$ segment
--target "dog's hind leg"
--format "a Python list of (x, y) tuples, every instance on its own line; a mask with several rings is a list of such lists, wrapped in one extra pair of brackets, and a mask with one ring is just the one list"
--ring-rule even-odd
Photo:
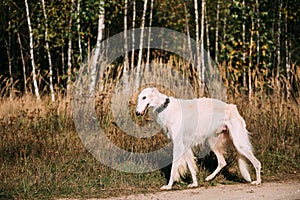
[[(224, 137), (224, 134), (221, 134), (218, 139), (216, 144), (212, 147), (212, 150), (216, 156), (218, 161), (218, 165), (214, 172), (208, 176), (205, 180), (208, 181), (212, 180), (222, 169), (222, 168), (226, 166), (226, 161), (223, 155), (224, 151), (223, 148), (225, 143), (227, 139), (225, 135)], [(211, 143), (210, 145), (212, 145)]]
[(256, 179), (257, 177), (256, 181), (252, 181), (251, 184), (257, 185), (261, 184), (261, 171), (260, 173), (261, 168), (261, 164), (259, 160), (255, 157), (251, 149), (247, 148), (243, 148), (242, 146), (236, 146), (238, 152), (248, 159), (252, 164), (254, 167), (256, 171)]
[(221, 170), (222, 168), (226, 166), (226, 164), (227, 164), (223, 155), (222, 152), (215, 148), (212, 150), (216, 156), (218, 161), (218, 165), (214, 172), (208, 176), (205, 180), (208, 181), (212, 180)]

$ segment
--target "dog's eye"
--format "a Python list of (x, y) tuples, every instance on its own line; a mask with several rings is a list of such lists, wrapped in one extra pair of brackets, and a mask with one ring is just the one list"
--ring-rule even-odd
[(146, 96), (145, 96), (141, 99), (144, 100), (146, 99)]

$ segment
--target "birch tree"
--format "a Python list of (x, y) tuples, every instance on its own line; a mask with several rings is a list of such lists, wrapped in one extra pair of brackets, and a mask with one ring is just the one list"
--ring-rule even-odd
[(77, 0), (77, 10), (76, 14), (77, 22), (78, 40), (79, 57), (79, 63), (82, 63), (83, 58), (81, 39), (81, 32), (80, 17), (80, 10), (81, 0)]
[(22, 64), (23, 73), (24, 89), (25, 94), (27, 94), (27, 83), (26, 68), (25, 61), (24, 57), (23, 48), (20, 36), (19, 31), (17, 33), (18, 41), (20, 49), (21, 60)]
[(144, 33), (145, 23), (145, 19), (147, 7), (147, 4), (148, 0), (144, 0), (143, 12), (142, 17), (141, 31), (140, 35), (139, 48), (138, 60), (137, 67), (137, 71), (136, 88), (140, 87), (139, 86), (139, 79), (141, 67), (142, 61), (143, 46), (144, 36), (143, 38)]
[[(13, 84), (14, 86), (13, 82), (12, 67), (12, 58), (10, 53), (11, 47), (11, 32), (9, 29), (8, 34), (8, 42), (5, 38), (7, 57), (8, 59), (8, 63), (9, 79), (10, 84), (9, 82), (9, 87), (10, 93), (9, 91), (9, 96), (12, 97), (13, 89)], [(11, 20), (8, 21), (8, 26), (11, 27)], [(9, 12), (11, 7), (9, 5)]]
[(49, 68), (49, 85), (50, 89), (51, 97), (52, 102), (55, 102), (54, 88), (53, 85), (53, 72), (52, 67), (53, 69), (51, 55), (49, 45), (48, 39), (49, 41), (48, 32), (48, 20), (45, 6), (45, 2), (46, 1), (42, 0), (42, 5), (43, 13), (45, 21), (45, 46), (48, 58)]
[(96, 86), (97, 70), (97, 65), (100, 54), (101, 48), (101, 42), (103, 38), (103, 33), (105, 26), (104, 22), (105, 16), (104, 17), (105, 12), (104, 7), (105, 3), (104, 0), (100, 0), (99, 8), (98, 25), (98, 29), (96, 45), (92, 58), (91, 62), (91, 72), (90, 77), (91, 75), (90, 95), (94, 95), (94, 91)]
[(205, 78), (204, 80), (205, 64), (204, 43), (204, 36), (205, 20), (205, 6), (206, 8), (205, 0), (202, 0), (201, 9), (201, 30), (200, 34), (201, 46), (200, 45), (201, 49), (201, 81), (204, 82)]
[[(286, 10), (285, 15), (285, 22), (284, 20), (285, 28), (285, 61), (286, 73), (287, 85), (286, 83), (287, 94), (287, 98), (291, 97), (290, 96), (291, 91), (290, 84), (291, 79), (290, 70), (291, 72), (290, 58), (289, 45), (290, 47), (288, 32), (288, 13)], [(287, 11), (287, 8), (286, 9)]]
[(134, 67), (134, 61), (135, 57), (134, 53), (135, 45), (135, 29), (136, 13), (136, 0), (133, 0), (133, 12), (132, 27), (132, 44), (131, 59), (131, 69), (135, 68)]
[(187, 35), (187, 37), (188, 41), (187, 39), (188, 49), (189, 51), (187, 52), (190, 52), (190, 60), (191, 60), (193, 55), (192, 55), (191, 40), (190, 36), (189, 21), (189, 11), (188, 13), (186, 3), (184, 3), (185, 19), (185, 23)]
[(147, 52), (147, 62), (146, 60), (147, 66), (149, 66), (150, 56), (150, 46), (151, 40), (150, 42), (151, 36), (151, 29), (152, 25), (153, 11), (153, 6), (154, 0), (151, 0), (150, 6), (150, 10), (149, 23), (148, 37)]
[(37, 81), (36, 68), (35, 64), (34, 53), (33, 36), (33, 33), (31, 24), (29, 8), (27, 0), (23, 0), (25, 1), (26, 12), (26, 16), (28, 25), (29, 33), (29, 41), (30, 53), (30, 57), (32, 68), (32, 73), (34, 89), (37, 100), (40, 100), (40, 96)]
[(215, 63), (218, 64), (219, 47), (219, 29), (220, 13), (220, 0), (217, 0), (217, 4), (216, 19), (215, 37)]
[[(246, 49), (245, 51), (246, 47), (246, 23), (244, 19), (242, 19), (242, 52), (243, 50), (242, 59), (243, 76), (243, 84), (244, 90), (247, 86), (247, 78), (246, 74), (247, 74), (245, 66), (246, 62)], [(245, 0), (243, 0), (242, 3), (242, 15), (245, 16), (245, 11), (246, 7), (245, 4)]]
[(257, 32), (256, 45), (256, 52), (257, 54), (256, 63), (258, 67), (260, 63), (260, 16), (259, 1), (257, 0), (255, 1), (256, 9), (256, 19), (257, 29), (256, 34)]
[(279, 80), (280, 76), (280, 72), (281, 56), (281, 31), (282, 33), (281, 29), (282, 11), (282, 0), (279, 0), (278, 11), (277, 31), (276, 40), (276, 62), (277, 60), (276, 69), (276, 86), (279, 94), (280, 83)]
[(252, 66), (253, 58), (252, 60), (253, 54), (252, 56), (253, 52), (253, 46), (254, 46), (253, 42), (254, 30), (255, 32), (254, 27), (254, 21), (252, 21), (252, 23), (250, 31), (250, 37), (249, 54), (249, 58), (248, 75), (248, 96), (250, 103), (252, 100), (252, 89), (253, 91), (252, 86)]
[(200, 54), (200, 50), (199, 33), (199, 19), (198, 4), (198, 0), (194, 0), (195, 19), (195, 23), (196, 31), (195, 30), (196, 38), (196, 58), (195, 58), (197, 66), (197, 70), (199, 75), (198, 76), (200, 81), (202, 81), (201, 70)]
[[(206, 39), (207, 47), (207, 51), (206, 49), (207, 53), (208, 63), (210, 70), (212, 67), (212, 65), (210, 57), (210, 39), (209, 34), (210, 36), (209, 31), (209, 19), (207, 14), (207, 10), (206, 5), (204, 8), (205, 14), (204, 14), (206, 22), (205, 25)], [(203, 65), (201, 65), (205, 67), (205, 62), (204, 58), (206, 57), (203, 57)], [(204, 49), (203, 47), (203, 51), (204, 53)], [(204, 56), (203, 52), (202, 55)], [(204, 47), (204, 44), (203, 45)]]
[(128, 50), (127, 31), (128, 27), (127, 29), (127, 23), (128, 7), (128, 0), (125, 0), (124, 11), (124, 49), (125, 53), (124, 58), (124, 66), (123, 70), (124, 74), (125, 74), (128, 68), (128, 63), (129, 65), (128, 58)]
[(68, 28), (68, 42), (67, 59), (67, 91), (68, 95), (70, 91), (71, 78), (72, 74), (72, 32), (72, 28), (73, 18), (72, 16), (74, 4), (74, 0), (72, 0), (71, 3), (71, 8), (69, 17)]

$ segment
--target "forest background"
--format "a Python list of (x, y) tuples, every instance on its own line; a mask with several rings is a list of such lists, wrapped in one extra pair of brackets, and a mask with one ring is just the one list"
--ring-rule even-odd
[[(300, 112), (299, 104), (300, 74), (299, 64), (300, 54), (300, 2), (296, 0), (248, 0), (215, 0), (189, 1), (177, 0), (173, 1), (149, 0), (140, 1), (132, 0), (113, 1), (93, 0), (17, 0), (1, 0), (0, 5), (1, 21), (0, 44), (2, 51), (0, 55), (0, 94), (1, 98), (0, 121), (0, 161), (0, 198), (32, 198), (68, 196), (106, 196), (117, 195), (116, 190), (125, 193), (155, 191), (165, 180), (160, 172), (141, 174), (128, 174), (113, 170), (96, 161), (83, 146), (77, 134), (72, 120), (71, 97), (71, 89), (81, 65), (95, 54), (93, 49), (102, 41), (118, 33), (126, 33), (129, 29), (149, 27), (164, 27), (183, 33), (195, 40), (201, 50), (205, 49), (219, 68), (227, 91), (228, 101), (237, 104), (246, 120), (257, 155), (263, 165), (263, 176), (267, 180), (273, 180), (279, 174), (299, 176)], [(191, 81), (202, 71), (192, 71), (190, 66), (175, 55), (160, 50), (143, 47), (143, 51), (138, 50), (129, 52), (107, 68), (103, 80), (105, 86), (99, 91), (98, 114), (101, 121), (107, 124), (106, 130), (112, 141), (121, 147), (133, 151), (142, 151), (153, 148), (156, 143), (146, 145), (144, 141), (134, 140), (125, 136), (115, 127), (109, 110), (112, 91), (117, 81), (126, 70), (131, 70), (146, 62), (166, 63), (180, 70), (188, 71)], [(231, 165), (223, 173), (224, 177), (216, 181), (228, 183), (228, 174), (232, 174), (235, 168)], [(201, 181), (212, 167), (200, 163), (204, 171), (199, 174)], [(158, 143), (167, 142), (163, 135), (156, 137)], [(200, 66), (201, 59), (200, 53), (195, 59)], [(211, 155), (210, 159), (213, 164), (214, 159)], [(197, 85), (192, 81), (193, 87)]]

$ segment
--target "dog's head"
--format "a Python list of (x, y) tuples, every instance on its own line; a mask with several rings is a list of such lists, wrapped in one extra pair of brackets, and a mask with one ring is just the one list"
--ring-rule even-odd
[(141, 91), (141, 92), (138, 96), (138, 101), (136, 109), (136, 115), (144, 115), (149, 107), (153, 107), (157, 106), (157, 101), (159, 93), (159, 91), (155, 88), (146, 88)]

